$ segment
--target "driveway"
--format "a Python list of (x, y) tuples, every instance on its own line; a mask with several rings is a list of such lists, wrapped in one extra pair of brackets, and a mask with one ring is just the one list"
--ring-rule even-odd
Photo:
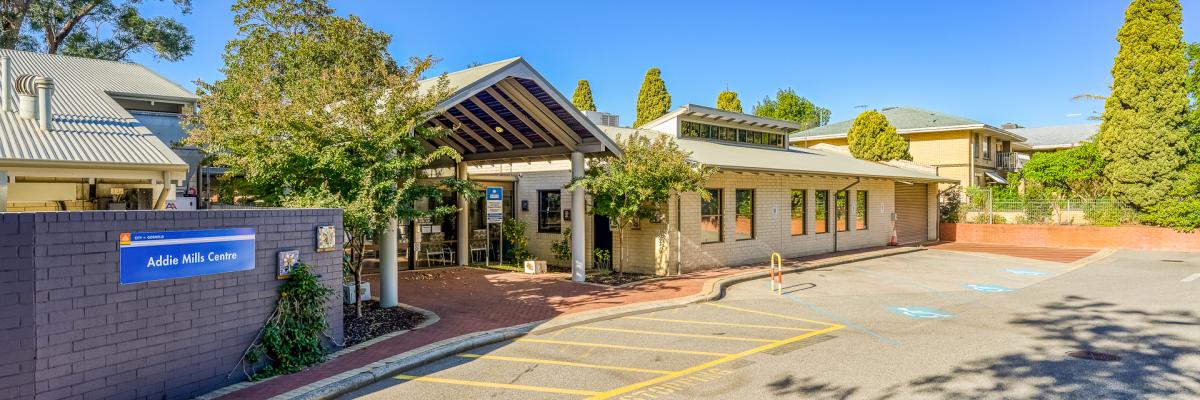
[[(713, 399), (776, 398), (1200, 398), (1200, 275), (1200, 253), (1119, 252), (1091, 264), (1044, 261), (990, 254), (929, 250), (785, 276), (784, 294), (771, 294), (766, 279), (735, 285), (721, 301), (622, 316), (528, 335), (520, 339), (482, 347), (404, 373), (355, 392), (346, 398), (392, 399), (529, 398)], [(1068, 353), (1085, 351), (1084, 358), (1071, 357)], [(1121, 359), (1101, 362), (1108, 353)]]

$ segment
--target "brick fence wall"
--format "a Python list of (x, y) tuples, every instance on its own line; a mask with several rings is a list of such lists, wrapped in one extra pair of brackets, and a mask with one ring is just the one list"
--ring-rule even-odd
[[(245, 378), (240, 372), (226, 378), (271, 312), (277, 297), (276, 260), (278, 250), (301, 250), (301, 261), (314, 266), (324, 285), (338, 290), (328, 303), (329, 335), (341, 342), (341, 251), (315, 253), (315, 227), (325, 225), (341, 226), (341, 210), (127, 211), (103, 211), (0, 214), (0, 340), (10, 347), (0, 361), (0, 398), (68, 399), (189, 398)], [(119, 285), (118, 239), (121, 232), (230, 228), (245, 227), (256, 228), (255, 270), (127, 285)]]
[(1182, 233), (1168, 228), (1145, 226), (1128, 226), (1108, 227), (1086, 226), (1034, 225), (1002, 224), (958, 224), (942, 223), (940, 227), (941, 240), (978, 243), (1005, 244), (1027, 246), (1076, 248), (1120, 248), (1158, 250), (1184, 250), (1193, 251), (1200, 250), (1200, 233)]

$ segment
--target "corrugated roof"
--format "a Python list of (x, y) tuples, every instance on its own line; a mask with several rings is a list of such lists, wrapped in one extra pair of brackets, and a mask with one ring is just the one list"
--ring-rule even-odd
[(26, 120), (19, 117), (15, 104), (19, 104), (15, 92), (11, 93), (14, 104), (13, 109), (0, 112), (0, 160), (36, 161), (103, 164), (132, 164), (186, 168), (186, 164), (148, 129), (116, 103), (111, 96), (184, 101), (195, 101), (195, 95), (139, 64), (0, 49), (0, 56), (10, 57), (13, 77), (25, 74), (35, 74), (52, 78), (54, 83), (52, 131), (42, 131), (35, 120)]
[[(879, 163), (861, 160), (832, 152), (806, 148), (783, 149), (730, 143), (721, 143), (702, 140), (676, 138), (676, 143), (684, 150), (692, 153), (691, 159), (696, 162), (725, 169), (858, 177), (869, 177), (928, 182), (955, 182), (955, 180), (919, 171), (895, 167)], [(601, 126), (606, 133), (613, 137), (635, 134), (674, 136), (669, 134), (652, 130)]]
[[(477, 66), (444, 74), (447, 80), (451, 95), (447, 97), (453, 97), (461, 91), (497, 72), (505, 68), (522, 60), (521, 56), (511, 58)], [(433, 88), (438, 82), (443, 75), (438, 75), (418, 82), (421, 91), (427, 91)]]
[[(1007, 136), (1016, 141), (1024, 141), (1023, 137), (1003, 129), (991, 126), (979, 121), (949, 114), (912, 107), (887, 107), (879, 110), (901, 135), (913, 131), (928, 131), (940, 128), (976, 128), (985, 129), (998, 135)], [(810, 129), (792, 134), (792, 140), (817, 137), (826, 138), (845, 137), (855, 121), (851, 119), (827, 125)]]
[(1084, 141), (1091, 139), (1099, 130), (1100, 124), (1079, 124), (1077, 125), (1063, 125), (1039, 127), (1010, 129), (1008, 130), (1026, 138), (1026, 144), (1036, 149), (1041, 148), (1050, 148), (1073, 147)]

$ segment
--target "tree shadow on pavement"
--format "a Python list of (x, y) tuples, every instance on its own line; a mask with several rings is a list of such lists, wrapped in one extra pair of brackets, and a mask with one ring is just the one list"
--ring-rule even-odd
[[(1150, 310), (1127, 307), (1077, 296), (1066, 296), (1060, 300), (1042, 305), (1037, 311), (1016, 316), (1009, 324), (1029, 333), (1036, 343), (1026, 351), (975, 359), (953, 367), (948, 373), (921, 377), (885, 388), (868, 396), (854, 396), (861, 388), (823, 384), (810, 379), (785, 378), (770, 384), (769, 388), (779, 396), (793, 395), (806, 398), (875, 398), (879, 399), (926, 398), (962, 399), (1003, 398), (1106, 399), (1143, 398), (1200, 398), (1200, 317), (1195, 310)], [(1122, 360), (1110, 362), (1072, 358), (1065, 353), (1074, 351), (1092, 351), (1118, 355)]]

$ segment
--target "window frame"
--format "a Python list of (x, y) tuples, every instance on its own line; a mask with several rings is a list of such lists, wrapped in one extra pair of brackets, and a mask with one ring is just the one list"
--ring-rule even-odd
[(991, 136), (984, 136), (983, 139), (984, 140), (983, 147), (983, 160), (991, 160), (992, 140)]
[[(701, 244), (724, 243), (723, 222), (724, 215), (723, 189), (717, 188), (708, 188), (704, 190), (710, 191), (711, 199), (707, 202), (716, 202), (716, 214), (705, 214), (705, 205), (706, 201), (701, 200), (700, 205), (700, 222), (702, 225), (700, 230)], [(714, 241), (704, 241), (704, 229), (703, 224), (706, 217), (716, 217), (718, 238)]]
[[(756, 239), (756, 218), (755, 214), (756, 200), (756, 193), (755, 189), (749, 188), (737, 188), (735, 191), (734, 214), (735, 218), (735, 241), (739, 241), (752, 240)], [(738, 218), (743, 217), (739, 205), (740, 199), (737, 197), (744, 192), (749, 192), (750, 201), (749, 212), (750, 230), (749, 237), (744, 238), (738, 236), (742, 233), (737, 231), (737, 225)]]
[[(808, 228), (806, 219), (807, 213), (807, 189), (791, 189), (790, 193), (791, 197), (790, 209), (789, 230), (792, 236), (802, 236), (808, 234), (807, 229)], [(800, 201), (799, 206), (800, 233), (796, 233), (794, 229), (796, 227), (792, 222), (796, 220), (797, 207), (796, 198), (797, 193), (799, 196)]]
[[(537, 223), (538, 233), (562, 233), (562, 194), (560, 190), (548, 189), (550, 190), (537, 190)], [(545, 196), (549, 194), (554, 194), (558, 196), (558, 209), (554, 211), (550, 211)], [(552, 213), (557, 214), (559, 223), (555, 226), (545, 224), (546, 216)]]
[[(835, 193), (834, 198), (834, 211), (835, 215), (834, 222), (834, 229), (838, 232), (846, 232), (850, 230), (849, 222), (850, 224), (850, 213), (849, 200), (850, 202), (849, 190), (840, 190)], [(838, 199), (844, 195), (844, 209), (838, 209)], [(838, 224), (838, 217), (844, 218), (845, 224), (844, 223), (845, 229), (839, 229)]]
[[(829, 215), (830, 213), (830, 209), (829, 205), (830, 201), (829, 190), (814, 190), (814, 234), (827, 234), (831, 232)], [(820, 210), (824, 210), (824, 215), (821, 215)], [(818, 223), (823, 220), (824, 224)], [(818, 220), (817, 216), (822, 217)], [(824, 201), (820, 200), (823, 197)]]
[(867, 190), (858, 190), (855, 194), (855, 230), (869, 230), (869, 199), (870, 197)]

